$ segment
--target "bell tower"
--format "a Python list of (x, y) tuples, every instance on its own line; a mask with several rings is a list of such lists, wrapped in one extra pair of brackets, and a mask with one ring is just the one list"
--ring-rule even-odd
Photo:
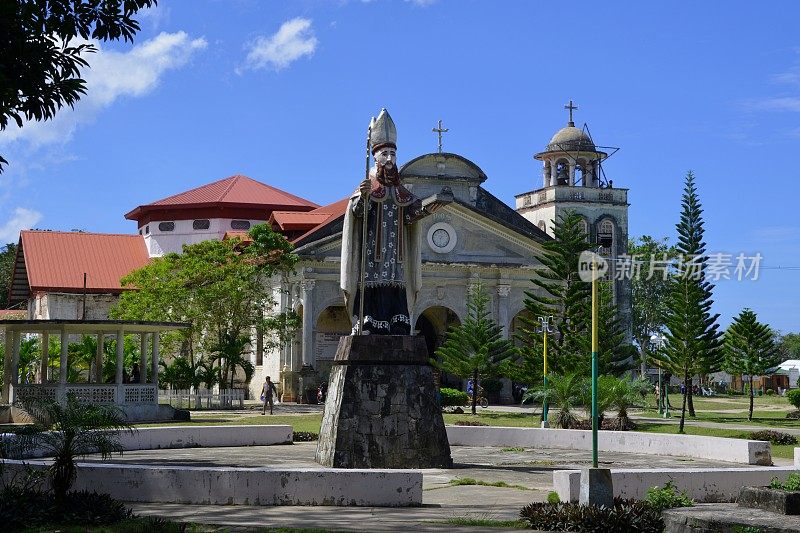
[[(542, 162), (542, 187), (515, 196), (517, 212), (551, 236), (553, 235), (553, 223), (564, 211), (571, 210), (583, 218), (584, 228), (590, 242), (611, 241), (611, 247), (602, 250), (602, 254), (613, 259), (627, 253), (628, 229), (628, 212), (627, 189), (615, 187), (612, 180), (606, 178), (602, 164), (619, 149), (596, 146), (588, 131), (586, 124), (581, 128), (575, 126), (573, 113), (577, 108), (571, 100), (565, 107), (569, 114), (567, 125), (556, 132), (543, 151), (535, 154), (534, 158)], [(614, 280), (615, 301), (626, 329), (630, 337), (630, 280)]]

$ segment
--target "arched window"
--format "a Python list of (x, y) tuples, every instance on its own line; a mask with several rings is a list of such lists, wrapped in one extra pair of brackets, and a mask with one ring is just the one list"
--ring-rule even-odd
[(539, 221), (538, 224), (537, 223), (539, 229), (545, 232), (546, 232), (546, 225), (544, 221)]
[(614, 228), (614, 224), (612, 220), (606, 218), (602, 220), (598, 226), (597, 231), (597, 239), (598, 243), (604, 241), (602, 240), (610, 239), (612, 243), (611, 246), (605, 249), (610, 252), (613, 248), (613, 243), (615, 242)]
[(584, 217), (581, 221), (581, 226), (585, 236), (584, 240), (588, 241), (589, 239), (589, 224), (588, 222)]

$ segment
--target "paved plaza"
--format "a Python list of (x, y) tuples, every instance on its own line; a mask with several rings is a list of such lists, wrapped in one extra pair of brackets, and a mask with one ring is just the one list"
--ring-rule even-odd
[[(443, 522), (449, 518), (464, 517), (507, 520), (516, 518), (521, 507), (533, 501), (544, 501), (552, 486), (552, 470), (581, 468), (590, 465), (591, 452), (569, 450), (527, 449), (523, 451), (499, 448), (453, 446), (454, 469), (423, 469), (423, 508), (407, 508), (206, 506), (176, 504), (132, 504), (136, 513), (164, 516), (174, 520), (247, 527), (288, 526), (346, 531), (390, 531), (411, 527), (414, 531), (453, 529)], [(174, 466), (243, 467), (322, 468), (314, 462), (315, 442), (288, 445), (224, 448), (198, 448), (132, 451), (112, 458), (112, 462)], [(732, 467), (732, 463), (618, 453), (603, 453), (600, 464), (613, 468)], [(490, 483), (503, 482), (528, 489), (485, 486), (454, 486), (448, 482), (457, 478), (469, 478)], [(480, 530), (470, 526), (469, 531)]]

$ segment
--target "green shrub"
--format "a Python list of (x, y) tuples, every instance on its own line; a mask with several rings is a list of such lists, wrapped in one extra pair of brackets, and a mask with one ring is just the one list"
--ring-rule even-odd
[(789, 491), (800, 491), (800, 473), (795, 472), (790, 474), (785, 482), (781, 482), (778, 478), (773, 478), (769, 486), (775, 489)]
[(793, 405), (796, 409), (800, 409), (800, 388), (796, 389), (792, 389), (786, 392), (786, 397), (791, 405)]
[(625, 532), (632, 531), (648, 533), (663, 532), (664, 525), (660, 513), (647, 502), (615, 498), (613, 506), (609, 508), (571, 503), (531, 503), (520, 511), (520, 518), (529, 524), (530, 529), (552, 531), (580, 531)]
[(469, 403), (469, 396), (466, 392), (450, 388), (440, 388), (441, 406), (467, 406)]
[(293, 442), (309, 442), (318, 440), (318, 434), (316, 433), (304, 431), (294, 431), (293, 434)]
[(648, 489), (646, 501), (656, 510), (660, 513), (662, 510), (678, 507), (690, 507), (694, 505), (694, 501), (689, 497), (685, 491), (679, 493), (671, 481), (668, 481), (664, 487), (653, 487)]
[(560, 497), (559, 497), (558, 493), (554, 491), (550, 491), (547, 496), (547, 502), (551, 504), (556, 504), (561, 503)]
[(766, 395), (771, 396), (775, 394), (775, 391), (772, 389), (767, 389), (766, 391)]
[(787, 433), (771, 430), (761, 430), (759, 431), (751, 432), (748, 437), (751, 440), (767, 441), (777, 445), (790, 445), (797, 444), (798, 440), (796, 436)]
[(7, 531), (14, 531), (25, 528), (50, 523), (61, 523), (82, 526), (113, 524), (131, 517), (131, 511), (124, 504), (105, 494), (83, 491), (68, 492), (60, 505), (52, 493), (13, 486), (7, 486), (0, 491), (0, 522)]

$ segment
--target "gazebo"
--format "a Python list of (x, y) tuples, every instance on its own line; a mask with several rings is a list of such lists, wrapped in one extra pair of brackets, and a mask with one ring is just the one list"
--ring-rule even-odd
[[(27, 399), (40, 398), (62, 401), (70, 394), (83, 403), (104, 404), (115, 404), (125, 412), (129, 421), (171, 418), (172, 408), (160, 409), (158, 402), (159, 340), (160, 332), (189, 328), (186, 323), (109, 320), (0, 320), (0, 327), (5, 333), (4, 379), (0, 403), (17, 404)], [(43, 354), (47, 354), (50, 335), (60, 336), (60, 353), (58, 382), (47, 382), (48, 359), (46, 355), (40, 357), (36, 383), (19, 383), (19, 358), (22, 338), (32, 335), (40, 335)], [(92, 373), (90, 370), (89, 382), (77, 383), (67, 383), (69, 335), (96, 335), (97, 347)], [(124, 383), (124, 334), (139, 334), (141, 344), (138, 383)], [(114, 383), (103, 383), (103, 341), (108, 334), (116, 338), (116, 370)]]

